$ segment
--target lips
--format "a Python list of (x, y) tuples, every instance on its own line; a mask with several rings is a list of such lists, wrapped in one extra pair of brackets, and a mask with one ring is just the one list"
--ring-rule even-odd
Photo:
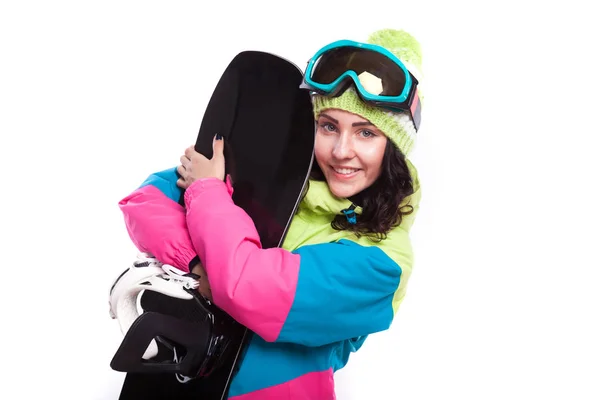
[(332, 169), (333, 174), (337, 180), (347, 180), (352, 179), (357, 176), (358, 172), (362, 170), (361, 169), (346, 167), (331, 166), (331, 171)]
[(349, 175), (358, 171), (360, 169), (352, 168), (346, 168), (332, 167), (333, 170), (337, 173), (343, 175)]

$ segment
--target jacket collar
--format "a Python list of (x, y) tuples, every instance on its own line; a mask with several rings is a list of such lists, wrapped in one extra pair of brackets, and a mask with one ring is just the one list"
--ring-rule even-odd
[[(314, 214), (326, 216), (333, 218), (333, 216), (343, 214), (342, 210), (347, 209), (353, 204), (352, 201), (335, 197), (330, 191), (326, 182), (317, 180), (310, 179), (308, 185), (308, 190), (299, 208), (315, 213)], [(357, 205), (354, 210), (356, 214), (361, 214), (363, 209)]]

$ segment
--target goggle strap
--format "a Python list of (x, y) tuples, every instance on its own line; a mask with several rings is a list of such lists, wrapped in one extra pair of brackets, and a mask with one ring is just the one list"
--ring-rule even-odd
[(410, 112), (413, 122), (415, 126), (415, 130), (418, 131), (420, 126), (421, 120), (421, 102), (417, 92), (415, 91), (415, 95), (410, 107)]

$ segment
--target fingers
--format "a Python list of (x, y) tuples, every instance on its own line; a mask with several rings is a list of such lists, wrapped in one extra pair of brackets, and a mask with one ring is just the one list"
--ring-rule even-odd
[(213, 141), (213, 158), (210, 160), (202, 154), (198, 153), (193, 146), (188, 147), (180, 158), (181, 165), (176, 168), (183, 183), (178, 183), (179, 188), (191, 185), (196, 180), (207, 178), (217, 178), (224, 181), (225, 170), (224, 141), (222, 135), (216, 135)]
[(186, 148), (186, 149), (184, 153), (185, 157), (186, 157), (191, 160), (193, 155), (196, 153), (196, 152), (193, 145)]
[(216, 134), (213, 140), (213, 159), (216, 158), (223, 158), (224, 156), (224, 139), (222, 135), (218, 134)]
[(190, 163), (191, 163), (191, 159), (188, 156), (184, 155), (180, 157), (180, 162), (184, 169), (187, 169)]
[[(176, 170), (180, 178), (176, 181), (176, 185), (181, 188), (185, 190), (189, 186), (187, 182), (186, 181), (187, 172), (186, 168), (182, 165), (178, 165), (180, 166), (177, 166)], [(189, 161), (186, 156), (182, 156), (182, 158), (181, 162), (186, 161), (182, 159), (184, 158)]]

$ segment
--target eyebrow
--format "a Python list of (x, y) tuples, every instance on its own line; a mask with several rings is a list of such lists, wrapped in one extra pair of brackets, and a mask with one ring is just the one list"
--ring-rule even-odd
[(324, 113), (321, 113), (320, 116), (330, 120), (335, 123), (338, 124), (339, 124), (339, 121), (336, 119)]
[(352, 124), (353, 127), (362, 126), (374, 126), (371, 122), (367, 121), (363, 122), (356, 122)]
[[(376, 126), (371, 123), (372, 122), (367, 121), (363, 122), (356, 122), (352, 124), (352, 127), (363, 126)], [(328, 119), (337, 124), (339, 124), (339, 121), (336, 119), (324, 113), (322, 113), (319, 115), (327, 119)]]

